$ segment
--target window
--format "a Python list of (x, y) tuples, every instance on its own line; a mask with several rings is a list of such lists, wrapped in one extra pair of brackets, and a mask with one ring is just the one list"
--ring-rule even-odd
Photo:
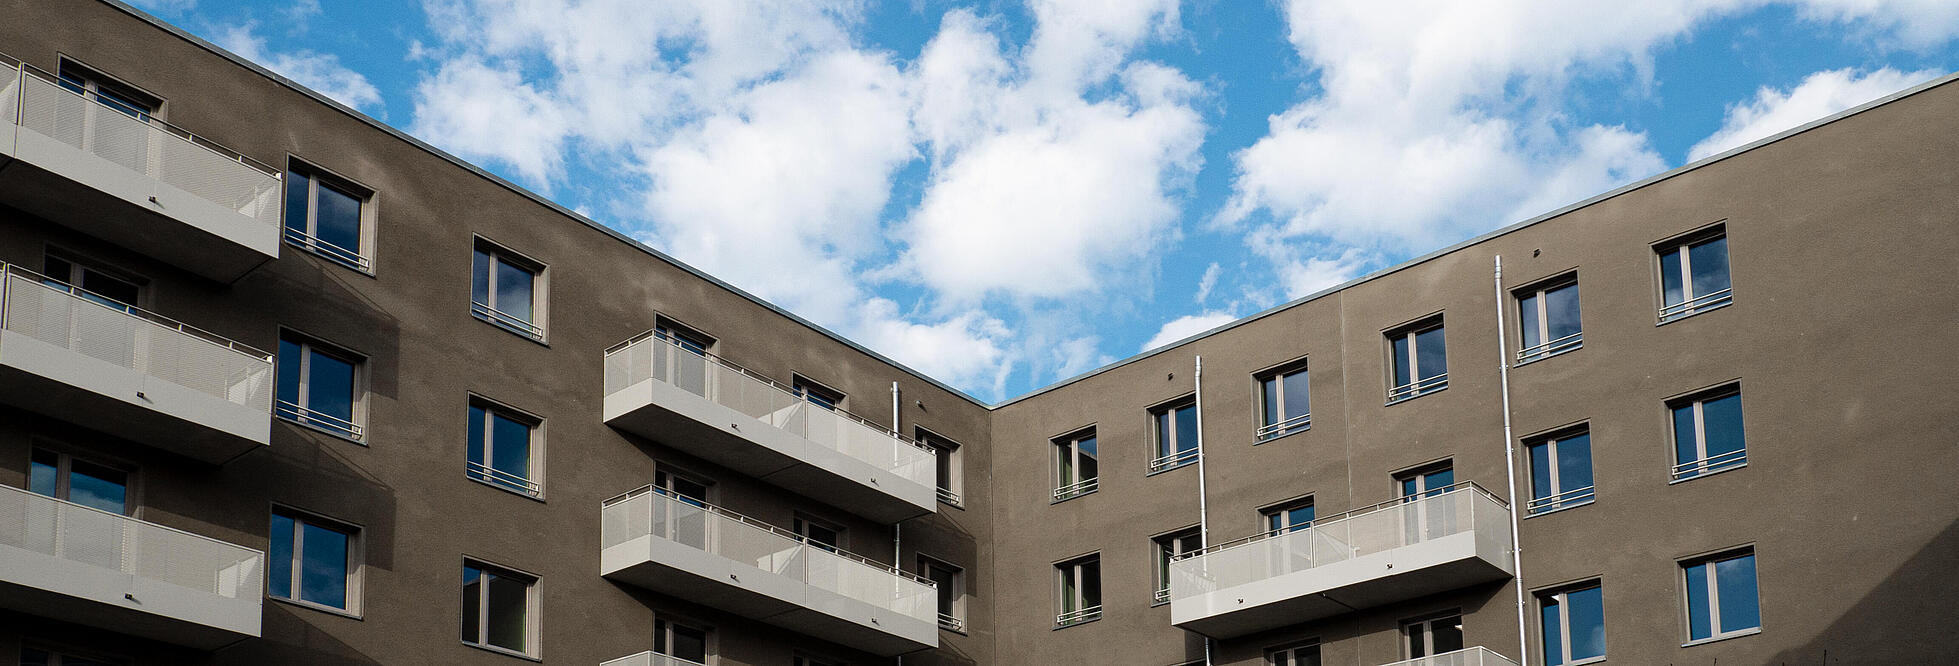
[(1595, 497), (1588, 430), (1577, 430), (1538, 439), (1526, 443), (1530, 467), (1531, 499), (1527, 505), (1527, 512), (1533, 515), (1590, 503)]
[(1099, 553), (1056, 565), (1058, 580), (1059, 613), (1056, 618), (1056, 628), (1070, 626), (1100, 619), (1102, 608)]
[(962, 569), (932, 558), (920, 556), (918, 566), (921, 574), (936, 585), (938, 622), (942, 628), (961, 632), (965, 632), (965, 623), (964, 574)]
[(1057, 468), (1056, 489), (1053, 494), (1054, 501), (1062, 501), (1094, 492), (1099, 486), (1097, 458), (1097, 442), (1094, 430), (1090, 429), (1054, 441), (1057, 455)]
[(1170, 601), (1171, 564), (1177, 557), (1202, 550), (1203, 546), (1200, 527), (1193, 527), (1154, 538), (1155, 570), (1155, 583), (1153, 600), (1156, 604)]
[(844, 394), (795, 374), (792, 378), (792, 387), (795, 395), (817, 406), (827, 410), (836, 410), (842, 408), (845, 398)]
[(1414, 544), (1445, 537), (1457, 532), (1457, 507), (1446, 499), (1433, 499), (1453, 488), (1455, 483), (1452, 467), (1446, 464), (1424, 468), (1398, 477), (1397, 484), (1403, 503), (1403, 532), (1404, 544)]
[(37, 447), (30, 452), (29, 488), (31, 492), (120, 515), (131, 514), (130, 473), (117, 468), (77, 458), (69, 454)]
[(793, 525), (795, 533), (803, 537), (806, 542), (828, 551), (835, 552), (844, 549), (845, 529), (835, 524), (798, 515), (794, 518)]
[(277, 368), (277, 413), (282, 419), (311, 427), (359, 442), (364, 441), (364, 392), (361, 386), (363, 361), (360, 356), (288, 332), (281, 335)]
[(348, 267), (363, 271), (371, 271), (371, 247), (364, 209), (372, 193), (327, 175), (295, 160), (287, 171), (284, 216), (284, 238), (287, 243)]
[(29, 646), (22, 649), (19, 666), (122, 666), (126, 661), (101, 659), (45, 649)]
[(1670, 405), (1676, 464), (1672, 468), (1671, 478), (1675, 481), (1690, 479), (1702, 475), (1744, 466), (1747, 462), (1743, 426), (1741, 393), (1738, 386), (1730, 386)]
[(686, 623), (663, 618), (656, 618), (655, 653), (704, 665), (708, 661), (709, 630)]
[(656, 319), (655, 336), (668, 344), (657, 347), (654, 354), (655, 376), (685, 390), (704, 397), (709, 396), (709, 377), (707, 357), (714, 344), (714, 339), (662, 317)]
[(922, 428), (915, 428), (915, 440), (931, 448), (935, 455), (938, 501), (955, 507), (963, 505), (963, 463), (958, 444)]
[(1453, 612), (1447, 615), (1418, 620), (1404, 621), (1402, 627), (1404, 642), (1404, 657), (1410, 659), (1437, 655), (1464, 649), (1461, 618), (1459, 614)]
[(1446, 343), (1442, 321), (1438, 318), (1388, 334), (1392, 351), (1392, 387), (1388, 394), (1388, 403), (1411, 399), (1447, 388)]
[(281, 508), (275, 508), (271, 519), (268, 585), (271, 597), (348, 612), (357, 612), (360, 561), (356, 528)]
[(1438, 495), (1454, 485), (1453, 469), (1448, 463), (1401, 475), (1397, 480), (1401, 498), (1408, 499)]
[(1605, 629), (1603, 619), (1602, 588), (1597, 580), (1574, 588), (1539, 595), (1542, 645), (1545, 666), (1569, 666), (1603, 660), (1605, 656)]
[(538, 420), (480, 400), (473, 400), (468, 408), (468, 460), (465, 471), (469, 478), (532, 497), (542, 496), (541, 471), (533, 471), (537, 466), (533, 461)]
[(1196, 403), (1191, 399), (1156, 409), (1151, 412), (1155, 444), (1154, 455), (1149, 465), (1149, 472), (1153, 473), (1170, 469), (1194, 462), (1200, 454)]
[(478, 238), (474, 255), (472, 287), (472, 314), (478, 318), (534, 340), (543, 341), (545, 334), (542, 303), (543, 266)]
[(1659, 311), (1659, 322), (1663, 324), (1732, 304), (1732, 294), (1724, 228), (1657, 248), (1663, 305)]
[(674, 501), (655, 501), (653, 521), (654, 533), (670, 540), (699, 549), (708, 549), (708, 525), (705, 513), (709, 498), (710, 484), (687, 475), (670, 471), (661, 466), (656, 468), (654, 491)]
[(1752, 551), (1720, 555), (1683, 564), (1685, 583), (1689, 642), (1707, 641), (1757, 632), (1760, 626), (1760, 614), (1755, 557)]
[(463, 609), (462, 641), (469, 645), (535, 657), (537, 632), (534, 589), (537, 578), (466, 560), (463, 569), (462, 605)]
[(1315, 517), (1314, 503), (1310, 497), (1259, 510), (1268, 535), (1274, 535), (1302, 530), (1310, 526)]
[(1304, 366), (1291, 369), (1283, 369), (1257, 378), (1260, 396), (1260, 424), (1255, 434), (1256, 441), (1261, 442), (1310, 429), (1310, 394), (1308, 384), (1308, 372)]
[(1270, 649), (1266, 650), (1266, 663), (1272, 666), (1321, 666), (1320, 646), (1316, 642)]
[(793, 661), (794, 666), (843, 666), (844, 662), (827, 659), (821, 659), (807, 656), (797, 655)]
[(60, 62), (58, 78), (60, 87), (95, 101), (106, 107), (146, 122), (161, 108), (161, 100), (73, 62), (64, 59)]
[(144, 281), (132, 277), (115, 273), (71, 259), (50, 254), (45, 259), (44, 284), (71, 293), (101, 305), (126, 312), (139, 308)]
[(1517, 353), (1517, 364), (1523, 364), (1582, 348), (1582, 331), (1580, 309), (1579, 285), (1575, 273), (1543, 283), (1517, 294), (1521, 347)]

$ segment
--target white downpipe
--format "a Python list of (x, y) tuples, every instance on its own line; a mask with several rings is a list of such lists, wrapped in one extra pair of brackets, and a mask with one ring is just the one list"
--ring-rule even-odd
[(1505, 321), (1505, 292), (1503, 288), (1501, 255), (1495, 257), (1494, 281), (1496, 293), (1497, 324), (1504, 446), (1509, 498), (1509, 510), (1512, 532), (1513, 566), (1516, 590), (1517, 621), (1519, 630), (1519, 643), (1518, 662), (1520, 666), (1529, 666), (1528, 654), (1527, 613), (1521, 557), (1520, 524), (1516, 474), (1516, 459), (1512, 426), (1508, 372), (1507, 331)]
[[(1194, 408), (1196, 412), (1197, 446), (1198, 502), (1200, 517), (1200, 542), (1207, 548), (1211, 543), (1208, 533), (1208, 520), (1205, 469), (1204, 430), (1203, 425), (1204, 411), (1202, 405), (1202, 355), (1194, 357)], [(1204, 640), (1205, 662), (1206, 666), (1212, 666), (1212, 640), (1206, 636)]]
[[(900, 421), (900, 390), (898, 382), (893, 381), (891, 385), (892, 400), (891, 405), (892, 411), (891, 428), (893, 436), (901, 436)], [(902, 571), (902, 522), (893, 524), (893, 567)], [(895, 664), (902, 666), (903, 662), (903, 656), (895, 656)]]

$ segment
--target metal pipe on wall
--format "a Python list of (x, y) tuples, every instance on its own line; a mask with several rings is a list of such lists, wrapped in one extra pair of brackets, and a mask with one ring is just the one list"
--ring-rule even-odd
[(1512, 530), (1512, 553), (1516, 592), (1517, 620), (1519, 631), (1519, 644), (1518, 663), (1522, 666), (1529, 666), (1528, 653), (1527, 613), (1521, 557), (1519, 505), (1517, 491), (1516, 458), (1512, 428), (1508, 371), (1507, 333), (1505, 321), (1506, 294), (1503, 285), (1501, 255), (1495, 257), (1494, 283), (1496, 299), (1497, 325), (1504, 447), (1509, 497), (1509, 514)]
[[(1197, 443), (1198, 505), (1200, 516), (1200, 543), (1207, 548), (1211, 543), (1208, 533), (1208, 519), (1205, 471), (1205, 462), (1202, 391), (1202, 357), (1194, 355), (1194, 408), (1196, 415)], [(1205, 665), (1212, 665), (1212, 640), (1208, 637), (1204, 637)]]
[[(894, 436), (902, 437), (900, 426), (900, 390), (898, 381), (893, 381), (891, 385), (892, 405), (891, 431)], [(893, 524), (893, 567), (902, 571), (902, 522)], [(895, 656), (895, 664), (902, 666), (903, 662), (903, 656)]]

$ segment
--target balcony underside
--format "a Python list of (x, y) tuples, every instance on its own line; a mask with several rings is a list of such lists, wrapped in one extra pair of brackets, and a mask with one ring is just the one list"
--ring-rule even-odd
[(601, 572), (605, 577), (878, 655), (893, 656), (938, 647), (938, 629), (936, 624), (884, 609), (819, 588), (800, 581), (668, 540), (648, 535), (602, 550)]
[(248, 599), (230, 598), (131, 575), (113, 568), (94, 566), (0, 543), (0, 607), (35, 615), (197, 649), (211, 650), (261, 635), (261, 599), (255, 595)]
[(280, 229), (32, 130), (10, 126), (0, 128), (0, 143), (12, 154), (0, 157), (0, 203), (121, 246), (213, 280), (229, 283), (280, 254)]
[(1507, 553), (1487, 547), (1479, 553), (1475, 532), (1466, 532), (1240, 585), (1172, 602), (1172, 625), (1215, 639), (1227, 639), (1454, 590), (1511, 577)]
[(208, 463), (219, 464), (269, 444), (271, 424), (269, 414), (9, 330), (0, 330), (0, 400), (12, 405)]
[(936, 510), (936, 490), (776, 427), (668, 383), (648, 379), (605, 396), (604, 412), (607, 425), (647, 438), (771, 484), (842, 507), (881, 523), (891, 523), (932, 513)]

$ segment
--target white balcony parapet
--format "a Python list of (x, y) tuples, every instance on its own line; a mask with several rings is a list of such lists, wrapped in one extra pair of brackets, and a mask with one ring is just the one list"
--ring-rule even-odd
[(600, 666), (706, 666), (698, 662), (648, 651), (603, 662)]
[[(0, 263), (0, 377), (0, 398), (115, 434), (213, 463), (268, 443), (273, 396), (273, 357), (268, 353), (16, 267)], [(25, 383), (4, 373), (22, 373), (41, 381)]]
[(866, 558), (810, 541), (800, 535), (727, 510), (649, 486), (607, 500), (602, 506), (602, 575), (878, 654), (894, 655), (938, 646), (937, 588), (930, 580)]
[[(836, 498), (836, 504), (857, 508), (861, 514), (888, 523), (936, 511), (936, 454), (932, 449), (853, 414), (816, 405), (782, 385), (717, 356), (689, 348), (654, 330), (614, 346), (605, 353), (606, 422), (689, 450), (693, 454), (810, 495)], [(697, 437), (684, 435), (678, 428), (695, 428)]]
[(0, 607), (200, 649), (213, 649), (260, 634), (264, 554), (259, 551), (8, 486), (0, 486)]
[(1496, 652), (1480, 646), (1460, 650), (1384, 664), (1383, 666), (1518, 666), (1517, 663)]
[(1395, 500), (1315, 521), (1307, 528), (1265, 533), (1189, 553), (1171, 563), (1170, 597), (1174, 625), (1216, 638), (1227, 638), (1509, 577), (1512, 573), (1510, 525), (1507, 504), (1484, 489), (1464, 482), (1420, 497)]

